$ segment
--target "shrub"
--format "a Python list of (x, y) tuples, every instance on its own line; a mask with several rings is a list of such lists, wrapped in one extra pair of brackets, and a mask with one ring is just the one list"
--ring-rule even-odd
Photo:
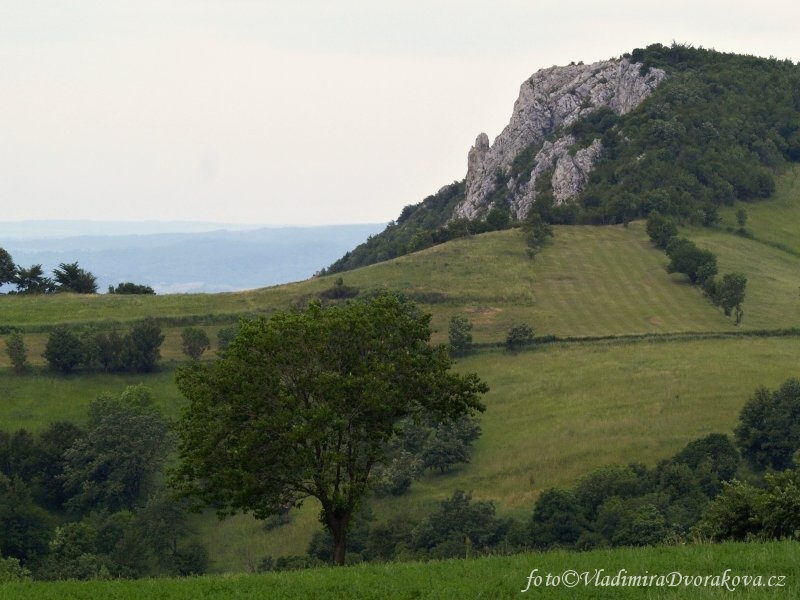
[(319, 293), (320, 298), (331, 300), (336, 300), (352, 298), (356, 297), (359, 293), (359, 289), (355, 287), (346, 286), (340, 276), (335, 281), (333, 286)]
[(0, 555), (0, 584), (13, 582), (28, 581), (31, 579), (31, 572), (20, 564), (19, 559), (11, 557), (4, 558)]
[(517, 324), (510, 329), (507, 335), (505, 344), (506, 344), (507, 349), (513, 351), (533, 343), (534, 335), (533, 329), (528, 324)]
[(677, 234), (677, 228), (673, 220), (663, 216), (658, 211), (653, 211), (647, 219), (646, 230), (651, 240), (656, 247), (662, 249), (666, 249), (669, 243)]
[(412, 482), (420, 476), (424, 467), (422, 460), (413, 454), (405, 450), (401, 450), (387, 465), (377, 468), (373, 490), (377, 496), (384, 496), (388, 495), (399, 496), (408, 491)]
[(758, 510), (759, 499), (760, 493), (758, 489), (746, 483), (736, 480), (724, 484), (721, 492), (713, 501), (701, 519), (692, 530), (693, 535), (705, 540), (716, 541), (745, 541), (760, 532), (761, 526)]
[(239, 328), (237, 327), (226, 327), (218, 330), (217, 335), (218, 351), (225, 351), (236, 336), (238, 332)]
[(64, 374), (69, 374), (77, 365), (81, 363), (84, 357), (81, 341), (77, 335), (65, 326), (61, 326), (50, 333), (43, 356), (47, 361), (51, 369), (55, 371), (59, 371)]
[(109, 286), (108, 293), (111, 294), (136, 295), (155, 295), (155, 292), (152, 287), (146, 285), (129, 282), (118, 283), (116, 288)]
[(666, 252), (671, 261), (666, 268), (669, 273), (682, 273), (687, 275), (692, 283), (701, 284), (717, 275), (717, 267), (715, 255), (709, 251), (700, 249), (690, 240), (683, 238), (672, 238), (667, 247)]
[(160, 347), (166, 337), (161, 332), (161, 328), (153, 318), (149, 317), (134, 325), (123, 340), (120, 358), (123, 367), (133, 372), (151, 372), (155, 369), (160, 358)]
[(203, 353), (210, 348), (210, 341), (208, 336), (204, 330), (197, 328), (189, 327), (182, 331), (182, 351), (193, 360), (198, 360)]
[(99, 333), (95, 334), (94, 343), (97, 350), (97, 359), (102, 368), (107, 371), (117, 371), (123, 369), (122, 360), (122, 354), (124, 343), (123, 337), (119, 335), (115, 330), (108, 333)]
[(458, 315), (453, 315), (449, 322), (449, 341), (451, 353), (456, 356), (463, 356), (468, 353), (472, 342), (472, 324), (466, 317)]
[(16, 373), (20, 374), (26, 372), (30, 367), (27, 358), (27, 352), (22, 335), (18, 332), (14, 332), (7, 337), (6, 342), (7, 352), (13, 368)]
[(508, 523), (495, 517), (495, 505), (489, 501), (472, 501), (471, 495), (456, 489), (450, 499), (442, 501), (438, 510), (424, 520), (412, 530), (411, 547), (416, 550), (429, 552), (436, 557), (464, 556), (467, 551), (466, 539), (470, 540), (469, 545), (479, 550), (493, 547), (502, 540), (508, 528)]
[(572, 547), (588, 528), (588, 523), (584, 517), (582, 509), (573, 491), (556, 488), (552, 488), (542, 492), (535, 505), (531, 521), (531, 536), (533, 546), (539, 549), (546, 549), (554, 546), (567, 547)]

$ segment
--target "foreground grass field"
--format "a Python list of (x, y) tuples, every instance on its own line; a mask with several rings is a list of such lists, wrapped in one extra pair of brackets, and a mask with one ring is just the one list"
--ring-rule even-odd
[[(129, 581), (32, 583), (14, 583), (0, 586), (0, 600), (77, 600), (107, 598), (119, 600), (157, 599), (170, 600), (264, 599), (277, 600), (320, 598), (335, 600), (505, 598), (573, 598), (577, 599), (632, 598), (717, 598), (743, 595), (749, 598), (795, 598), (800, 596), (800, 563), (797, 558), (800, 547), (797, 542), (774, 542), (766, 544), (731, 544), (629, 549), (580, 553), (556, 552), (423, 563), (368, 565), (334, 569), (330, 568), (274, 574)], [(522, 593), (528, 586), (528, 576), (542, 575), (542, 584)], [(653, 576), (650, 585), (636, 585), (633, 576)], [(565, 573), (569, 572), (559, 586), (546, 585), (548, 574), (552, 584)], [(629, 586), (603, 584), (623, 581), (622, 576), (628, 577)], [(568, 588), (564, 581), (577, 584)]]

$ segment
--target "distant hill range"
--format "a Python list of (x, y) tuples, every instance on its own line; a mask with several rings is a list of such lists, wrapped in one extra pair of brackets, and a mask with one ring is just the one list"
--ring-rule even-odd
[(467, 235), (506, 228), (534, 213), (554, 224), (624, 224), (657, 211), (680, 221), (712, 226), (718, 219), (718, 209), (739, 200), (752, 201), (771, 196), (775, 187), (775, 177), (788, 163), (800, 161), (800, 67), (791, 61), (732, 54), (673, 43), (671, 47), (656, 44), (604, 61), (542, 69), (523, 82), (508, 125), (493, 142), (482, 132), (468, 153), (466, 178), (445, 186), (418, 204), (408, 205), (386, 229), (343, 256), (326, 270), (333, 274), (399, 256)]
[(16, 264), (26, 267), (40, 263), (48, 273), (62, 262), (76, 262), (96, 276), (101, 292), (121, 282), (129, 281), (153, 287), (157, 293), (220, 292), (257, 288), (306, 279), (346, 251), (384, 228), (386, 224), (369, 224), (314, 227), (262, 227), (213, 223), (161, 222), (28, 221), (0, 223), (0, 245), (10, 253)]

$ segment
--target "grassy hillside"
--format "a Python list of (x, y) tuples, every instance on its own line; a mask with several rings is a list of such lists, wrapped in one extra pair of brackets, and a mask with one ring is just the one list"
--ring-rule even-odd
[[(732, 322), (707, 303), (698, 290), (665, 273), (666, 257), (649, 244), (641, 222), (627, 227), (558, 227), (555, 238), (534, 261), (528, 260), (520, 234), (516, 230), (490, 233), (459, 240), (393, 261), (347, 273), (345, 283), (365, 291), (384, 288), (404, 292), (434, 315), (433, 327), (443, 333), (452, 314), (465, 314), (473, 321), (475, 342), (499, 342), (512, 325), (523, 320), (532, 324), (540, 335), (574, 336), (733, 330)], [(57, 324), (92, 325), (102, 328), (124, 328), (130, 321), (148, 316), (160, 318), (169, 336), (163, 352), (167, 358), (180, 358), (179, 331), (188, 324), (212, 327), (235, 323), (239, 317), (268, 313), (307, 301), (334, 284), (331, 276), (293, 284), (239, 293), (206, 295), (138, 296), (0, 296), (1, 325), (24, 329), (32, 363), (39, 362), (47, 331)], [(755, 257), (762, 266), (773, 259), (774, 248), (764, 246)], [(772, 319), (769, 326), (785, 326), (785, 319)], [(791, 258), (786, 269), (800, 263), (800, 258)], [(733, 244), (742, 242), (740, 237), (727, 234)], [(7, 364), (4, 352), (0, 364)]]
[[(789, 376), (800, 376), (800, 338), (737, 337), (717, 339), (646, 340), (631, 342), (560, 343), (514, 354), (499, 350), (479, 353), (457, 362), (458, 370), (476, 371), (491, 387), (481, 421), (483, 435), (477, 442), (471, 463), (444, 475), (430, 474), (412, 486), (411, 493), (398, 499), (380, 501), (375, 512), (420, 518), (458, 487), (472, 492), (475, 498), (495, 500), (499, 513), (527, 519), (538, 494), (547, 487), (570, 484), (582, 474), (600, 465), (641, 461), (651, 465), (675, 453), (688, 442), (711, 432), (731, 433), (742, 406), (758, 385), (776, 387)], [(34, 431), (55, 420), (65, 419), (83, 422), (89, 402), (101, 392), (119, 393), (125, 385), (143, 382), (155, 391), (154, 398), (169, 416), (176, 417), (183, 402), (175, 386), (171, 370), (150, 376), (96, 375), (89, 377), (17, 377), (5, 371), (0, 377), (0, 421), (3, 427), (26, 427)], [(291, 524), (268, 533), (248, 516), (219, 522), (211, 515), (199, 522), (207, 540), (213, 540), (210, 551), (215, 571), (243, 571), (267, 555), (304, 553), (311, 534), (318, 529), (317, 510), (312, 502), (292, 515)]]
[[(800, 325), (800, 261), (791, 232), (800, 230), (800, 188), (797, 168), (782, 176), (776, 199), (749, 205), (751, 239), (729, 231), (734, 210), (723, 213), (723, 225), (715, 229), (689, 229), (685, 233), (719, 255), (720, 271), (742, 270), (749, 279), (743, 324), (738, 328), (680, 276), (666, 274), (667, 257), (650, 244), (640, 221), (625, 227), (557, 227), (555, 239), (531, 262), (518, 231), (495, 232), (467, 238), (345, 274), (345, 284), (365, 290), (385, 288), (404, 292), (433, 314), (436, 341), (445, 341), (448, 318), (465, 313), (472, 321), (477, 343), (502, 343), (509, 326), (522, 321), (534, 325), (537, 334), (580, 337), (641, 335), (647, 337), (544, 344), (516, 354), (488, 347), (458, 362), (457, 369), (477, 372), (492, 387), (472, 463), (444, 475), (427, 475), (401, 499), (379, 501), (376, 513), (419, 518), (458, 487), (472, 492), (476, 499), (494, 499), (501, 514), (527, 518), (537, 495), (546, 487), (569, 484), (595, 466), (639, 460), (651, 465), (679, 450), (687, 442), (711, 432), (731, 433), (742, 405), (758, 385), (774, 387), (790, 376), (799, 376), (800, 337), (755, 336), (757, 329), (777, 330)], [(1, 325), (22, 326), (35, 372), (22, 377), (0, 368), (0, 428), (25, 427), (35, 431), (56, 420), (84, 421), (88, 403), (101, 392), (119, 393), (127, 384), (146, 383), (167, 415), (176, 417), (183, 402), (174, 384), (174, 366), (181, 360), (180, 331), (186, 322), (203, 326), (211, 333), (243, 314), (263, 314), (304, 302), (333, 285), (333, 276), (237, 294), (136, 297), (114, 296), (0, 297)], [(147, 315), (162, 318), (167, 335), (164, 371), (146, 376), (79, 374), (67, 377), (42, 373), (42, 353), (49, 328), (58, 323), (91, 323), (108, 329)], [(293, 514), (291, 523), (266, 535), (263, 525), (243, 516), (218, 523), (211, 515), (198, 521), (208, 543), (214, 571), (246, 571), (266, 555), (302, 554), (313, 531), (319, 529), (313, 502)], [(0, 363), (8, 365), (4, 351)]]
[[(519, 230), (494, 232), (461, 239), (401, 258), (345, 273), (344, 282), (363, 291), (382, 288), (405, 292), (434, 315), (434, 328), (444, 333), (450, 315), (464, 313), (475, 323), (475, 342), (501, 342), (510, 326), (523, 320), (532, 324), (539, 335), (581, 336), (734, 330), (733, 324), (678, 275), (668, 275), (664, 269), (668, 258), (649, 243), (641, 221), (627, 227), (557, 226), (554, 240), (532, 261), (528, 259)], [(215, 328), (238, 321), (238, 317), (265, 314), (307, 301), (333, 285), (335, 277), (322, 277), (302, 282), (238, 293), (147, 296), (0, 296), (0, 327), (18, 327), (27, 333), (32, 361), (39, 360), (47, 331), (58, 323), (124, 328), (128, 322), (148, 316), (158, 317), (169, 333), (164, 353), (167, 358), (180, 358), (179, 329), (191, 323)], [(800, 324), (796, 308), (800, 254), (797, 231), (800, 226), (800, 167), (788, 170), (780, 179), (776, 199), (748, 204), (750, 240), (724, 228), (690, 230), (689, 236), (718, 253), (721, 270), (743, 270), (750, 280), (742, 329), (783, 328)], [(725, 225), (733, 223), (733, 210), (723, 213)], [(6, 356), (2, 353), (0, 365), (5, 364)]]
[(800, 255), (800, 235), (798, 235), (798, 226), (800, 222), (800, 166), (793, 165), (780, 177), (774, 196), (767, 201), (759, 202), (739, 202), (734, 206), (721, 212), (724, 224), (733, 228), (737, 227), (735, 216), (736, 211), (743, 207), (749, 216), (745, 227), (757, 241), (773, 246), (795, 255)]
[[(276, 574), (150, 580), (35, 583), (13, 583), (0, 586), (0, 600), (46, 600), (110, 598), (129, 600), (157, 598), (168, 600), (263, 599), (280, 600), (318, 598), (350, 600), (388, 598), (393, 599), (518, 598), (522, 597), (583, 599), (624, 598), (717, 598), (741, 594), (749, 598), (796, 597), (800, 594), (800, 564), (796, 559), (800, 548), (796, 542), (774, 542), (766, 544), (731, 544), (608, 550), (579, 553), (556, 552), (475, 559), (318, 569)], [(630, 577), (652, 575), (656, 577), (649, 586), (604, 586), (593, 583), (617, 575)], [(544, 585), (547, 575), (561, 577), (569, 569), (578, 573), (575, 587)], [(520, 592), (528, 586), (528, 577), (535, 568), (543, 578), (541, 587), (532, 587), (524, 596)], [(678, 573), (670, 586), (667, 579), (659, 585), (658, 576), (667, 576)], [(762, 579), (743, 584), (742, 576)], [(727, 573), (728, 588), (722, 586), (723, 576)], [(599, 579), (590, 579), (599, 571)]]
[[(491, 386), (481, 423), (483, 435), (476, 443), (472, 462), (443, 475), (430, 473), (412, 486), (410, 493), (402, 497), (375, 501), (373, 510), (383, 518), (397, 515), (413, 520), (420, 519), (457, 488), (472, 492), (474, 498), (494, 500), (500, 514), (527, 519), (540, 492), (548, 487), (572, 484), (578, 477), (599, 466), (637, 461), (652, 465), (676, 453), (688, 442), (713, 432), (732, 433), (742, 406), (758, 385), (776, 387), (789, 376), (800, 377), (800, 338), (736, 338), (660, 342), (559, 344), (513, 355), (502, 352), (482, 353), (459, 362), (458, 369), (478, 372)], [(313, 502), (292, 514), (291, 524), (266, 533), (261, 525), (244, 516), (223, 522), (207, 521), (203, 526), (208, 536), (217, 540), (210, 553), (217, 569), (244, 570), (263, 556), (304, 553), (312, 533), (319, 529), (316, 506)]]
[(0, 429), (24, 428), (36, 433), (52, 422), (66, 420), (81, 423), (86, 421), (88, 404), (100, 394), (118, 395), (127, 386), (143, 383), (155, 391), (154, 400), (164, 413), (171, 417), (177, 417), (183, 400), (174, 383), (174, 370), (166, 369), (156, 374), (141, 375), (123, 374), (93, 374), (88, 376), (74, 375), (65, 377), (57, 374), (44, 374), (33, 376), (18, 376), (4, 368), (0, 373)]

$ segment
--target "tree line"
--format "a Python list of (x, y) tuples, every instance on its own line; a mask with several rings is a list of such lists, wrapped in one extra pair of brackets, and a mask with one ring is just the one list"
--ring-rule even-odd
[(31, 577), (38, 579), (87, 579), (194, 574), (204, 572), (208, 562), (206, 550), (191, 527), (186, 507), (175, 501), (159, 482), (161, 470), (174, 445), (169, 422), (155, 405), (151, 393), (142, 386), (130, 386), (117, 396), (102, 395), (90, 404), (86, 426), (79, 426), (69, 422), (55, 422), (36, 435), (22, 429), (12, 432), (0, 431), (0, 579), (4, 569), (16, 579)]
[[(796, 500), (800, 480), (798, 418), (800, 411), (800, 381), (791, 378), (774, 391), (758, 387), (743, 408), (732, 439), (722, 434), (710, 434), (687, 444), (681, 451), (651, 468), (638, 463), (604, 466), (580, 478), (573, 487), (544, 489), (526, 520), (497, 517), (495, 504), (457, 489), (423, 518), (396, 517), (381, 521), (366, 501), (359, 504), (348, 527), (348, 562), (455, 558), (558, 548), (582, 550), (594, 548), (690, 542), (795, 538), (800, 530), (800, 512)], [(175, 441), (168, 424), (143, 386), (132, 386), (118, 396), (101, 396), (90, 405), (87, 426), (55, 422), (37, 436), (24, 430), (0, 433), (0, 543), (6, 570), (40, 579), (124, 577), (194, 574), (206, 569), (208, 555), (189, 524), (187, 508), (160, 487), (160, 472)], [(283, 570), (335, 563), (333, 534), (325, 529), (313, 535), (305, 555), (275, 558), (268, 555), (250, 565), (254, 571)], [(287, 506), (276, 507), (267, 525), (271, 529), (283, 527), (293, 519)]]
[[(117, 331), (102, 331), (75, 328), (64, 325), (56, 327), (49, 333), (43, 355), (51, 371), (67, 375), (78, 369), (89, 371), (147, 373), (157, 370), (161, 356), (160, 349), (165, 337), (157, 321), (150, 317), (134, 323), (126, 333), (121, 334)], [(181, 332), (182, 352), (192, 360), (198, 360), (211, 346), (209, 337), (204, 329), (186, 326)], [(22, 332), (14, 331), (6, 337), (6, 350), (15, 373), (24, 374), (32, 370)], [(224, 349), (236, 332), (236, 328), (223, 328), (218, 333), (219, 350)]]
[[(67, 375), (79, 368), (92, 371), (147, 373), (156, 370), (160, 356), (160, 348), (165, 338), (158, 323), (152, 318), (146, 318), (131, 325), (127, 333), (121, 335), (115, 331), (108, 332), (89, 330), (80, 331), (64, 325), (57, 327), (49, 334), (43, 355), (52, 371)], [(15, 372), (22, 374), (30, 370), (24, 339), (20, 332), (14, 332), (6, 338), (6, 349)]]
[[(52, 278), (46, 275), (40, 263), (25, 267), (15, 264), (10, 254), (4, 249), (0, 247), (0, 285), (11, 284), (17, 288), (9, 293), (24, 294), (45, 294), (63, 292), (82, 294), (94, 294), (98, 292), (98, 286), (96, 276), (79, 266), (78, 262), (68, 263), (62, 263), (52, 271)], [(114, 287), (109, 285), (108, 294), (145, 294), (152, 295), (156, 293), (150, 286), (128, 282), (123, 282)]]
[(734, 272), (723, 275), (721, 279), (715, 279), (718, 273), (717, 258), (711, 251), (699, 248), (694, 242), (677, 236), (677, 226), (672, 218), (663, 216), (657, 212), (653, 212), (647, 219), (646, 230), (653, 244), (664, 251), (670, 259), (667, 269), (668, 273), (684, 273), (691, 283), (699, 286), (714, 305), (722, 308), (726, 316), (734, 315), (736, 325), (740, 324), (744, 314), (742, 306), (745, 296), (747, 280), (743, 273)]

